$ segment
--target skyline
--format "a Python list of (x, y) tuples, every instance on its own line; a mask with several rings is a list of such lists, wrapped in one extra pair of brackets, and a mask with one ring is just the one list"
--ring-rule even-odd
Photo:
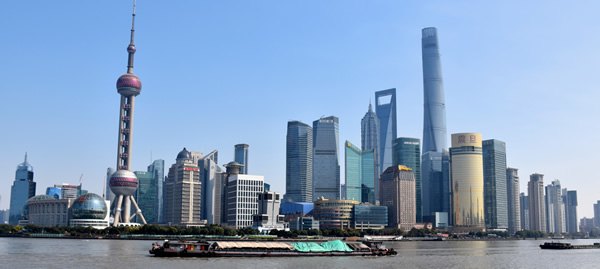
[[(403, 5), (390, 1), (369, 5), (336, 1), (328, 3), (311, 2), (307, 5), (281, 2), (277, 5), (242, 3), (235, 7), (211, 3), (174, 4), (138, 2), (136, 42), (138, 46), (135, 72), (144, 78), (144, 94), (138, 100), (133, 170), (143, 172), (152, 159), (164, 159), (168, 167), (174, 163), (177, 152), (184, 147), (207, 154), (214, 149), (219, 150), (222, 165), (233, 159), (234, 144), (248, 143), (253, 175), (264, 175), (275, 191), (285, 191), (285, 133), (288, 120), (312, 121), (325, 114), (340, 117), (340, 140), (360, 141), (360, 122), (375, 91), (396, 88), (398, 97), (398, 136), (422, 138), (422, 84), (420, 44), (421, 28), (437, 26), (440, 41), (447, 109), (448, 134), (473, 131), (482, 133), (484, 139), (499, 139), (507, 143), (507, 165), (519, 169), (521, 192), (526, 192), (529, 175), (537, 172), (545, 175), (545, 185), (558, 178), (567, 189), (578, 191), (580, 217), (592, 216), (592, 203), (600, 198), (593, 192), (600, 184), (593, 181), (591, 169), (600, 159), (595, 153), (600, 147), (594, 136), (600, 129), (592, 124), (600, 111), (592, 102), (600, 96), (594, 91), (592, 81), (600, 56), (594, 53), (600, 38), (588, 34), (600, 25), (590, 6), (526, 3), (518, 6), (513, 2), (492, 5), (457, 3), (451, 7), (439, 4)], [(7, 36), (7, 42), (0, 45), (5, 61), (0, 70), (6, 77), (0, 81), (0, 88), (5, 95), (0, 104), (4, 128), (0, 175), (5, 185), (1, 192), (0, 208), (7, 208), (15, 169), (27, 151), (34, 170), (39, 194), (47, 186), (60, 183), (76, 183), (83, 173), (83, 186), (91, 192), (101, 194), (107, 167), (114, 167), (115, 122), (117, 104), (114, 81), (126, 65), (123, 54), (128, 35), (129, 2), (113, 3), (84, 3), (59, 9), (49, 3), (8, 3), (0, 13), (0, 27)], [(179, 133), (173, 126), (191, 125), (191, 130)], [(315, 20), (303, 21), (305, 13)], [(510, 16), (510, 21), (492, 22)], [(430, 19), (418, 18), (429, 13)], [(339, 105), (331, 107), (332, 98)], [(483, 14), (476, 10), (496, 12)], [(31, 16), (21, 16), (26, 10)]]

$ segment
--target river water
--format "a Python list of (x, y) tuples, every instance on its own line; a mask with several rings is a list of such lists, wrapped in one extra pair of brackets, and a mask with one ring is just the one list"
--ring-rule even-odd
[[(283, 258), (157, 258), (149, 256), (148, 251), (152, 241), (120, 240), (33, 239), (18, 238), (0, 238), (0, 268), (58, 268), (62, 269), (79, 268), (142, 268), (146, 269), (157, 268), (165, 269), (178, 268), (213, 268), (218, 269), (241, 268), (258, 268), (262, 269), (277, 268), (295, 269), (304, 268), (465, 268), (600, 268), (600, 249), (564, 250), (540, 250), (539, 245), (544, 240), (470, 241), (404, 242), (388, 242), (386, 246), (396, 248), (399, 254), (392, 257), (313, 257), (297, 258), (293, 257)], [(565, 240), (577, 244), (591, 244), (599, 240)]]

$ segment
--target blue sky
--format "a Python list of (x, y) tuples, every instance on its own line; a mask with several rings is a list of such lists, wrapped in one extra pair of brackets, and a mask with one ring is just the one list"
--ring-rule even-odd
[[(563, 187), (579, 190), (579, 217), (592, 216), (592, 204), (600, 198), (600, 179), (596, 167), (600, 161), (598, 86), (600, 31), (599, 2), (593, 1), (377, 1), (142, 1), (138, 3), (136, 71), (144, 84), (136, 103), (132, 167), (143, 171), (152, 159), (164, 159), (169, 167), (182, 147), (206, 153), (218, 148), (221, 164), (233, 159), (233, 144), (250, 143), (250, 173), (264, 175), (276, 191), (285, 191), (285, 134), (287, 120), (301, 120), (309, 124), (321, 116), (334, 115), (340, 117), (340, 146), (345, 139), (360, 145), (360, 121), (376, 91), (396, 87), (398, 97), (398, 136), (420, 137), (422, 133), (422, 88), (420, 32), (423, 27), (436, 26), (439, 34), (446, 96), (448, 133), (478, 131), (485, 139), (494, 138), (507, 142), (509, 166), (519, 168), (521, 191), (525, 191), (529, 175), (535, 172), (545, 174), (545, 184), (560, 178)], [(0, 127), (0, 176), (2, 180), (0, 208), (7, 208), (15, 169), (26, 151), (35, 170), (38, 194), (54, 183), (77, 183), (82, 173), (84, 188), (101, 193), (106, 168), (116, 164), (116, 140), (119, 97), (114, 82), (125, 70), (130, 18), (130, 1), (6, 1), (0, 4), (0, 75)]]

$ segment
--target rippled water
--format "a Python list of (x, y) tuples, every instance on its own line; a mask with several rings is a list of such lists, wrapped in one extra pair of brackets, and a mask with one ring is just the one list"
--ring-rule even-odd
[[(238, 268), (287, 268), (291, 269), (308, 268), (459, 268), (600, 268), (600, 249), (566, 250), (541, 250), (538, 246), (544, 240), (484, 241), (404, 242), (387, 243), (387, 247), (398, 249), (399, 255), (392, 257), (356, 257), (250, 258), (157, 258), (149, 256), (147, 251), (153, 241), (111, 240), (38, 239), (8, 238), (0, 238), (0, 268), (59, 268), (63, 269), (76, 268), (162, 268), (215, 268), (219, 269)], [(599, 240), (576, 240), (568, 242), (579, 244), (591, 244)]]

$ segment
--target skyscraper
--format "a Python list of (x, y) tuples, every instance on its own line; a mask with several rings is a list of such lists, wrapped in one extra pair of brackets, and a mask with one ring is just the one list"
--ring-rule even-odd
[(340, 199), (340, 168), (338, 155), (339, 147), (339, 121), (337, 117), (333, 116), (321, 118), (313, 122), (313, 198), (322, 197), (329, 199)]
[(415, 176), (416, 196), (416, 221), (419, 223), (423, 221), (422, 216), (422, 209), (421, 178), (421, 165), (420, 142), (421, 141), (417, 138), (400, 137), (393, 140), (393, 161), (394, 165), (404, 165), (412, 169)]
[(416, 214), (415, 179), (413, 171), (409, 168), (402, 165), (388, 167), (381, 175), (380, 180), (380, 185), (381, 205), (388, 207), (388, 226), (394, 228), (398, 228), (406, 231), (412, 229), (416, 223)]
[(236, 144), (235, 146), (234, 157), (234, 161), (242, 165), (241, 169), (240, 174), (247, 174), (248, 172), (248, 151), (249, 145), (247, 144)]
[(222, 202), (220, 198), (221, 196), (220, 190), (222, 190), (222, 185), (221, 175), (224, 171), (218, 164), (218, 151), (214, 150), (198, 161), (198, 165), (200, 170), (200, 179), (202, 187), (201, 218), (207, 220), (208, 224), (220, 224), (221, 222), (220, 216), (221, 204)]
[(165, 162), (161, 159), (157, 159), (159, 160), (154, 160), (152, 164), (148, 166), (147, 171), (151, 174), (153, 178), (152, 182), (157, 185), (157, 198), (156, 196), (157, 203), (156, 208), (157, 212), (155, 221), (158, 223), (163, 223), (164, 219), (163, 215), (164, 211), (163, 194), (163, 188), (165, 176)]
[(375, 185), (375, 172), (377, 169), (375, 165), (374, 158), (375, 158), (373, 150), (363, 151), (346, 140), (345, 147), (345, 181), (346, 183), (343, 189), (345, 189), (345, 195), (343, 199), (359, 201), (365, 203), (375, 203), (375, 193), (374, 189)]
[(535, 174), (530, 175), (530, 180), (528, 183), (528, 187), (529, 229), (535, 231), (546, 232), (546, 212), (545, 207), (544, 196), (543, 175), (535, 173)]
[(422, 213), (424, 221), (431, 221), (435, 212), (449, 212), (449, 194), (450, 190), (449, 183), (449, 174), (445, 174), (443, 160), (450, 158), (443, 152), (447, 149), (446, 142), (446, 125), (445, 104), (437, 30), (433, 27), (422, 29), (422, 56), (423, 78), (424, 100), (424, 123), (423, 128), (421, 172), (422, 192)]
[(379, 136), (378, 141), (379, 147), (377, 152), (378, 156), (379, 171), (381, 173), (389, 167), (393, 165), (393, 159), (392, 155), (393, 145), (393, 141), (397, 136), (396, 102), (396, 89), (394, 88), (375, 92), (376, 114), (379, 125)]
[(424, 96), (424, 118), (423, 141), (423, 152), (430, 152), (428, 151), (441, 152), (446, 148), (446, 127), (445, 102), (441, 66), (438, 40), (437, 35), (437, 29), (432, 27), (422, 29), (422, 54), (423, 74)]
[(287, 127), (286, 150), (286, 189), (285, 200), (295, 202), (313, 202), (313, 129), (308, 125), (299, 121), (289, 121)]
[(577, 207), (578, 203), (577, 198), (577, 191), (571, 190), (563, 189), (563, 201), (565, 204), (566, 228), (566, 232), (571, 233), (576, 233), (579, 231), (578, 226)]
[(378, 197), (377, 194), (379, 190), (378, 186), (380, 171), (378, 159), (379, 157), (378, 153), (379, 145), (378, 141), (379, 135), (379, 120), (376, 114), (372, 109), (371, 103), (369, 103), (368, 111), (362, 119), (361, 122), (361, 151), (373, 151), (375, 167), (376, 167), (374, 176), (375, 178), (375, 197)]
[(531, 228), (530, 224), (529, 205), (529, 200), (528, 196), (521, 192), (519, 197), (521, 208), (520, 212), (521, 224), (521, 230), (530, 230)]
[(508, 224), (508, 230), (511, 235), (521, 230), (521, 220), (520, 187), (519, 182), (518, 169), (514, 168), (507, 168), (506, 171), (507, 200)]
[(598, 200), (596, 204), (593, 205), (594, 215), (594, 226), (596, 227), (600, 227), (600, 200)]
[(557, 234), (566, 233), (565, 212), (564, 204), (562, 198), (562, 189), (559, 180), (553, 180), (552, 183), (546, 186), (545, 206), (546, 208), (546, 224), (547, 232)]
[(134, 171), (139, 183), (135, 194), (135, 198), (138, 203), (138, 205), (143, 212), (147, 223), (152, 224), (157, 223), (158, 207), (158, 189), (156, 184), (153, 180), (153, 174), (146, 171)]
[(482, 141), (483, 157), (484, 181), (484, 199), (485, 207), (484, 207), (486, 227), (493, 229), (508, 229), (508, 210), (506, 174), (507, 165), (506, 164), (506, 147), (504, 142), (494, 139)]
[(162, 188), (164, 177), (164, 160), (156, 160), (148, 166), (147, 171), (136, 171), (134, 172), (138, 178), (139, 184), (136, 194), (137, 201), (140, 208), (144, 213), (147, 223), (151, 223), (155, 224), (160, 222), (162, 203)]
[(458, 133), (452, 135), (452, 146), (450, 149), (450, 162), (452, 194), (452, 220), (455, 228), (473, 231), (485, 228), (484, 215), (484, 191), (482, 145), (481, 134), (477, 133)]
[(199, 179), (200, 172), (197, 163), (187, 149), (183, 147), (183, 150), (178, 153), (175, 164), (170, 167), (167, 178), (165, 179), (163, 191), (164, 213), (165, 223), (173, 225), (192, 225), (200, 223), (201, 199), (201, 183)]
[(133, 73), (134, 63), (134, 54), (136, 50), (134, 43), (135, 0), (133, 6), (130, 42), (127, 48), (128, 58), (127, 73), (122, 75), (118, 78), (116, 86), (119, 94), (121, 94), (119, 124), (117, 160), (117, 171), (111, 176), (110, 183), (110, 188), (115, 195), (114, 220), (113, 225), (117, 226), (121, 223), (129, 223), (132, 217), (130, 213), (132, 204), (134, 208), (134, 214), (138, 216), (143, 223), (146, 224), (145, 219), (133, 196), (137, 189), (139, 183), (134, 173), (129, 170), (130, 168), (132, 153), (131, 149), (132, 145), (133, 127), (134, 117), (135, 97), (140, 94), (142, 85), (140, 79)]
[(15, 179), (11, 188), (11, 193), (9, 215), (9, 224), (14, 225), (18, 224), (20, 218), (22, 214), (22, 211), (28, 199), (35, 196), (36, 188), (36, 182), (33, 181), (34, 176), (33, 167), (28, 163), (27, 158), (27, 152), (25, 155), (24, 162), (18, 165), (16, 171), (15, 175)]

